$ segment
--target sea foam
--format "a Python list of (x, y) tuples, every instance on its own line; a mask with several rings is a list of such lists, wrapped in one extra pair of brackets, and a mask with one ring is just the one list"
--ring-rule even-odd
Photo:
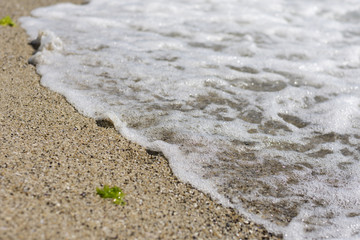
[(209, 194), (224, 205), (232, 207), (276, 233), (282, 233), (286, 239), (329, 238), (358, 238), (360, 229), (360, 165), (360, 82), (360, 2), (353, 0), (338, 1), (334, 0), (275, 0), (265, 1), (219, 0), (176, 0), (172, 1), (158, 0), (141, 1), (93, 0), (87, 5), (62, 4), (34, 10), (31, 17), (22, 17), (21, 24), (40, 47), (31, 60), (37, 67), (43, 85), (62, 94), (83, 114), (98, 119), (111, 119), (119, 132), (129, 139), (155, 151), (161, 151), (168, 159), (173, 171), (180, 179)]

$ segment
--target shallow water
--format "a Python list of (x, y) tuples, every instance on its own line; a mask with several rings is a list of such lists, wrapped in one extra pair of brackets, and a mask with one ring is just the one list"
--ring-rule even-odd
[(93, 0), (87, 5), (62, 4), (33, 11), (32, 16), (20, 19), (32, 40), (38, 37), (39, 50), (31, 59), (42, 76), (42, 84), (62, 94), (83, 114), (98, 119), (111, 119), (120, 133), (154, 151), (161, 151), (167, 157), (174, 172), (179, 178), (206, 192), (226, 206), (230, 206), (288, 239), (321, 238), (358, 238), (360, 229), (360, 192), (359, 188), (360, 128), (360, 2), (349, 0), (344, 1), (328, 0), (279, 0), (259, 1), (223, 0), (175, 0), (170, 2), (162, 0), (140, 1)]

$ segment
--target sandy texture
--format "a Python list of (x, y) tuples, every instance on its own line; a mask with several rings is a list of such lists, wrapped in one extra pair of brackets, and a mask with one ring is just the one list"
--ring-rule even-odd
[[(275, 237), (262, 228), (236, 214), (233, 210), (225, 208), (212, 201), (208, 196), (177, 180), (163, 157), (147, 154), (146, 150), (124, 139), (112, 128), (105, 128), (97, 125), (95, 121), (81, 115), (61, 96), (39, 85), (40, 78), (35, 72), (35, 67), (26, 62), (34, 50), (27, 44), (28, 40), (25, 31), (19, 26), (13, 28), (0, 26), (0, 190), (0, 239), (247, 239), (266, 239)], [(23, 15), (29, 15), (32, 9), (60, 2), (55, 0), (13, 0), (1, 1), (0, 18), (9, 15), (18, 23), (18, 18)], [(95, 189), (105, 184), (122, 187), (126, 195), (127, 206), (119, 206), (112, 204), (110, 200), (102, 199), (97, 195)], [(75, 4), (82, 0), (74, 0)]]

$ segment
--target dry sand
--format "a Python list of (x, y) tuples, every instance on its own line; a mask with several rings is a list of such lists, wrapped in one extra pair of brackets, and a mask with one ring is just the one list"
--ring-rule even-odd
[[(189, 185), (179, 182), (170, 169), (167, 160), (160, 156), (149, 155), (143, 148), (126, 140), (113, 129), (98, 126), (94, 120), (81, 115), (60, 95), (50, 91), (39, 84), (40, 78), (35, 71), (35, 67), (26, 62), (34, 51), (28, 44), (27, 33), (20, 27), (0, 27), (0, 174), (0, 239), (261, 239), (276, 238), (261, 227), (247, 220), (230, 209), (223, 207)], [(9, 15), (17, 22), (19, 16), (28, 15), (32, 9), (60, 2), (56, 0), (0, 0), (0, 18)], [(113, 205), (110, 200), (100, 198), (96, 193), (95, 189), (105, 184), (121, 186), (126, 194), (126, 206)], [(74, 0), (75, 4), (82, 0)]]

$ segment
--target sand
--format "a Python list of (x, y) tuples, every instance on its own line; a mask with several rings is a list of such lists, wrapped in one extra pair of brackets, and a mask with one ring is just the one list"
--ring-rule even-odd
[[(223, 207), (189, 185), (181, 182), (173, 175), (166, 159), (158, 155), (149, 155), (145, 149), (125, 139), (112, 128), (101, 127), (93, 120), (81, 115), (60, 95), (41, 86), (35, 67), (27, 63), (34, 50), (28, 44), (28, 37), (20, 25), (16, 27), (0, 26), (0, 173), (0, 239), (268, 239), (277, 237), (228, 208)], [(10, 15), (17, 24), (20, 16), (29, 15), (32, 9), (61, 2), (56, 0), (1, 0), (0, 18)], [(108, 199), (102, 199), (96, 193), (96, 188), (106, 184), (111, 186), (118, 185), (126, 194), (126, 206), (115, 205)], [(74, 0), (75, 4), (82, 0)]]

